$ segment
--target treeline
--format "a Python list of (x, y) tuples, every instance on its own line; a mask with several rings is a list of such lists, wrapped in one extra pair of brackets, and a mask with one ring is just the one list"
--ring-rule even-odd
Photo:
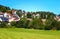
[(30, 21), (31, 20), (27, 20), (27, 18), (22, 18), (19, 22), (14, 22), (13, 20), (10, 24), (6, 22), (0, 22), (0, 28), (23, 28), (34, 29), (47, 30), (60, 30), (60, 21), (59, 21), (52, 19), (45, 19), (47, 20), (43, 23), (40, 17), (39, 19), (37, 18), (35, 18)]
[[(10, 10), (10, 11), (13, 10), (17, 10), (17, 14), (20, 18), (20, 21), (16, 22), (13, 21), (9, 23), (7, 22), (2, 21), (4, 22), (0, 22), (0, 28), (23, 28), (34, 29), (47, 30), (60, 30), (60, 21), (59, 21), (53, 18), (56, 18), (57, 15), (52, 12), (39, 11), (37, 12), (25, 12), (24, 10), (22, 11), (23, 10), (11, 9), (8, 7), (0, 5), (0, 12), (6, 12)], [(60, 15), (58, 15), (59, 16), (60, 18)]]
[(9, 8), (11, 7), (5, 7), (7, 6), (0, 5), (0, 12), (5, 12), (12, 9)]

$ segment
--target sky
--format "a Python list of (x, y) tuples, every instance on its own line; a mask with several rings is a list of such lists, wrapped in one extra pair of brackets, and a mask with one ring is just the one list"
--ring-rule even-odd
[(60, 0), (0, 0), (0, 5), (9, 6), (10, 8), (19, 9), (27, 11), (31, 11), (29, 12), (34, 11), (32, 12), (36, 11), (34, 12), (39, 11), (47, 11), (54, 12), (56, 14), (60, 14)]

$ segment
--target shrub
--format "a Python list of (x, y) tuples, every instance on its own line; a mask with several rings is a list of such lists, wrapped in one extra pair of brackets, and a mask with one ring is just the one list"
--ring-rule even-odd
[(52, 19), (48, 19), (45, 21), (45, 25), (44, 29), (47, 30), (53, 29), (56, 30), (57, 28), (58, 22), (56, 20)]
[(6, 28), (7, 27), (7, 23), (3, 21), (4, 22), (0, 22), (0, 28)]
[(17, 23), (14, 21), (13, 20), (10, 24), (10, 27), (16, 27)]

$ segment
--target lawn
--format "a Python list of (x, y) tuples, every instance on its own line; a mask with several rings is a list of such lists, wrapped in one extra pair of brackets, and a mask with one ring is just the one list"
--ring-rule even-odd
[(59, 31), (53, 30), (55, 31), (51, 30), (40, 30), (28, 29), (15, 28), (0, 28), (0, 39), (60, 39), (60, 31)]

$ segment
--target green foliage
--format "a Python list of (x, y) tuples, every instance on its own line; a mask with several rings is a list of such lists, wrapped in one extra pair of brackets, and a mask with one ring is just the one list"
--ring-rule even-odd
[(29, 22), (28, 28), (34, 28), (33, 20)]
[(47, 19), (54, 18), (56, 15), (52, 12), (50, 12), (40, 11), (35, 13), (37, 14), (37, 13), (41, 15), (39, 16), (43, 19)]
[(13, 21), (10, 23), (10, 27), (16, 27), (16, 25), (17, 25), (15, 21)]
[(2, 5), (0, 5), (0, 11), (3, 12), (7, 12), (5, 11), (10, 10), (10, 8)]
[(21, 20), (18, 22), (17, 23), (16, 27), (19, 28), (24, 28), (23, 23), (25, 22)]
[(41, 25), (40, 23), (40, 19), (34, 19), (33, 23), (34, 29), (39, 29)]
[(57, 26), (57, 30), (60, 30), (60, 21), (59, 21)]
[(20, 17), (22, 16), (22, 10), (17, 10), (16, 14)]
[(31, 21), (27, 20), (23, 25), (24, 25), (24, 28), (28, 28), (29, 22)]
[(0, 22), (0, 28), (6, 28), (7, 27), (7, 23), (3, 21), (4, 22)]
[(32, 14), (28, 12), (27, 14), (27, 18), (32, 18)]
[(28, 27), (31, 28), (38, 29), (42, 29), (41, 25), (42, 27), (41, 19), (37, 18), (39, 19), (36, 18), (31, 21), (30, 22)]
[(45, 29), (48, 30), (54, 29), (55, 31), (57, 28), (58, 22), (56, 20), (52, 19), (47, 19), (45, 23)]
[(23, 18), (18, 22), (17, 23), (16, 27), (19, 28), (27, 28), (27, 27), (29, 23), (29, 19), (28, 21), (25, 17)]

